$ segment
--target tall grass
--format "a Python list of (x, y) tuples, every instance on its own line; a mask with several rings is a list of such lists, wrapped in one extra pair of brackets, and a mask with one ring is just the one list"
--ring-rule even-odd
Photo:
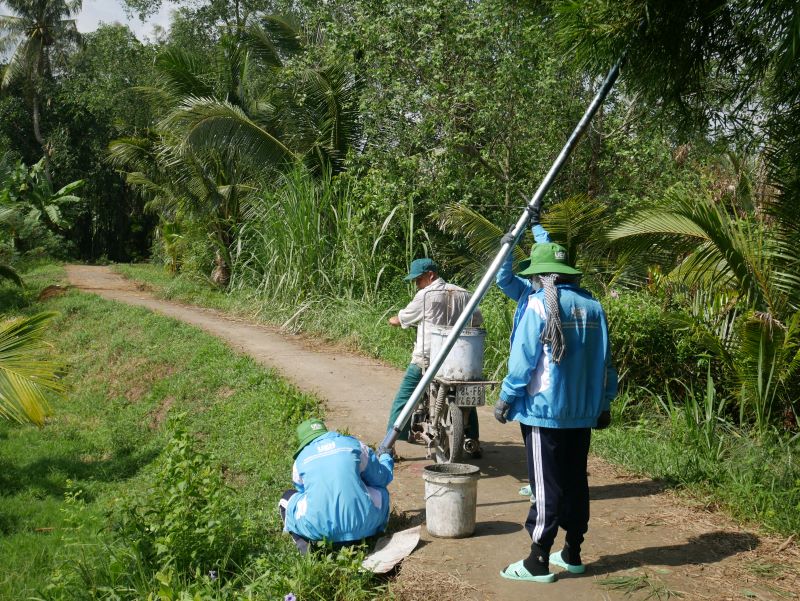
[(619, 426), (595, 433), (592, 449), (606, 458), (627, 468), (690, 491), (713, 507), (722, 507), (742, 521), (762, 523), (767, 529), (787, 535), (800, 531), (800, 435), (792, 436), (775, 429), (765, 430), (743, 428), (731, 422), (723, 399), (718, 395), (709, 376), (705, 391), (696, 391), (686, 386), (686, 392), (679, 401), (667, 386), (662, 394), (639, 389), (635, 397), (626, 393), (612, 405), (614, 423)]
[[(302, 311), (302, 301), (327, 297), (373, 299), (377, 295), (387, 268), (386, 256), (382, 252), (391, 223), (403, 212), (397, 207), (379, 221), (364, 206), (360, 206), (345, 179), (333, 181), (326, 175), (317, 180), (299, 164), (295, 169), (284, 175), (280, 186), (250, 204), (233, 253), (232, 289), (251, 289), (263, 298), (280, 300), (291, 299), (299, 302)], [(405, 267), (389, 262), (394, 269)]]

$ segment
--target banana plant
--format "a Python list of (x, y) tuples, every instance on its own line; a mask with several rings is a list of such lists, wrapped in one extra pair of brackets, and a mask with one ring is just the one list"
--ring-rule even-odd
[(45, 175), (44, 158), (29, 168), (19, 160), (12, 164), (7, 154), (3, 159), (3, 180), (0, 186), (0, 226), (4, 226), (11, 234), (12, 244), (35, 236), (37, 227), (42, 226), (59, 235), (66, 234), (78, 212), (84, 199), (73, 193), (85, 185), (85, 179), (71, 182), (54, 192), (51, 182)]

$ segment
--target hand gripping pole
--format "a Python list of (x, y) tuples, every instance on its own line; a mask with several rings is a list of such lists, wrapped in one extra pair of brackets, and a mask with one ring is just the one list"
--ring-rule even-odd
[(624, 57), (624, 53), (606, 76), (599, 90), (570, 136), (512, 230), (513, 242), (503, 244), (456, 322), (438, 354), (432, 359), (428, 368), (392, 427), (383, 440), (379, 448), (386, 449), (392, 448), (400, 432), (449, 353), (466, 324), (470, 321), (474, 311), (490, 287), (497, 272), (527, 225), (532, 211), (541, 206), (544, 197), (569, 156), (618, 78), (620, 68)]

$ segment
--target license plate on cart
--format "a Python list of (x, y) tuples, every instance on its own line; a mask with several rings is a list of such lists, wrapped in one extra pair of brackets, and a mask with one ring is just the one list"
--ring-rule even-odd
[(485, 405), (485, 386), (478, 384), (469, 384), (465, 385), (460, 385), (456, 387), (455, 402), (456, 406), (464, 406), (468, 407)]

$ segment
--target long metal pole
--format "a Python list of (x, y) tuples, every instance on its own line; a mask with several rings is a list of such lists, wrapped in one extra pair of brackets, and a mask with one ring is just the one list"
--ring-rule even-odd
[(465, 326), (492, 283), (497, 272), (528, 223), (531, 213), (542, 204), (543, 199), (559, 172), (618, 78), (620, 67), (624, 58), (624, 54), (609, 71), (596, 95), (580, 120), (512, 230), (513, 241), (502, 245), (500, 249), (451, 331), (438, 354), (431, 360), (430, 365), (410, 397), (403, 410), (379, 446), (388, 450), (394, 445), (400, 432), (414, 410)]

